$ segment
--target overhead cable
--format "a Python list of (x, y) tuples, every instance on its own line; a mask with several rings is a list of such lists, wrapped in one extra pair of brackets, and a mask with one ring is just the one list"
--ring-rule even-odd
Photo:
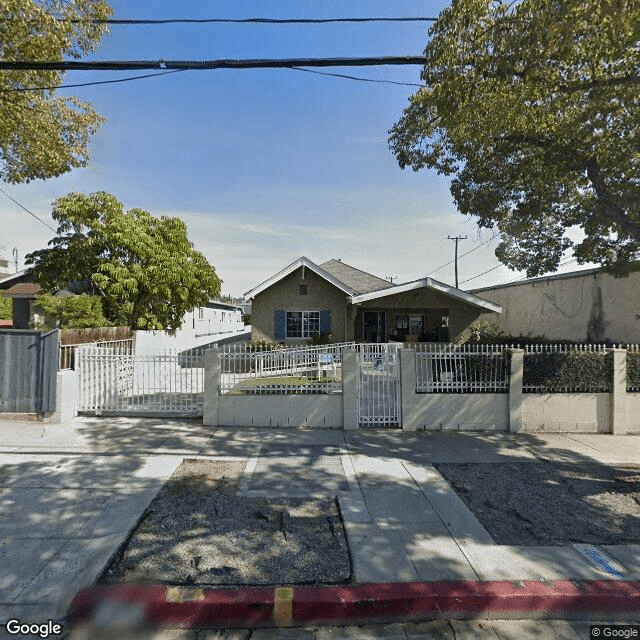
[(425, 56), (384, 56), (382, 57), (300, 58), (278, 59), (224, 59), (191, 61), (181, 60), (112, 61), (32, 61), (0, 60), (0, 71), (7, 70), (73, 71), (82, 70), (101, 71), (148, 70), (156, 69), (165, 70), (188, 70), (272, 68), (317, 67), (375, 66), (390, 65), (425, 65)]
[[(266, 18), (248, 18), (240, 19), (218, 18), (193, 19), (189, 18), (163, 19), (69, 19), (59, 18), (57, 22), (66, 22), (76, 24), (134, 25), (190, 24), (229, 23), (241, 24), (246, 23), (271, 24), (310, 24), (388, 22), (434, 22), (439, 18), (433, 17), (384, 17), (362, 18), (345, 17), (341, 18), (302, 18), (288, 19)], [(1, 18), (0, 22), (31, 22), (36, 21), (22, 18)]]

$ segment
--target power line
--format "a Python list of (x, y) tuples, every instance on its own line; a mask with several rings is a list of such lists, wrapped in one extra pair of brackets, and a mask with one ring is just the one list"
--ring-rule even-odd
[(177, 73), (184, 71), (184, 69), (178, 69), (174, 70), (142, 75), (118, 79), (80, 83), (65, 84), (61, 85), (37, 87), (26, 87), (7, 89), (0, 89), (0, 93), (22, 92), (43, 91), (53, 91), (58, 89), (83, 87), (109, 84), (122, 83), (150, 78)]
[[(309, 18), (287, 19), (263, 18), (228, 19), (224, 18), (200, 19), (179, 18), (175, 19), (67, 19), (60, 18), (56, 21), (77, 24), (133, 25), (191, 24), (229, 23), (236, 24), (252, 23), (265, 24), (310, 24), (388, 22), (434, 22), (439, 18), (431, 17), (385, 17), (359, 18), (346, 17), (342, 18), (335, 18), (313, 19)], [(13, 18), (3, 18), (0, 22), (35, 22), (36, 20)]]
[(314, 67), (331, 67), (401, 65), (425, 65), (425, 56), (384, 56), (382, 57), (301, 58), (279, 59), (225, 59), (190, 61), (171, 60), (135, 61), (16, 61), (0, 60), (0, 71), (13, 70), (68, 71), (88, 70), (93, 71), (114, 71), (158, 69), (163, 70), (188, 70), (273, 68)]
[[(471, 253), (485, 245), (496, 238), (503, 233), (499, 232), (495, 234), (490, 238), (478, 245), (477, 245), (468, 251), (460, 255), (459, 258), (461, 258)], [(451, 260), (446, 263), (428, 273), (425, 277), (427, 277), (432, 274), (453, 263), (455, 260)]]
[(309, 69), (305, 69), (300, 67), (291, 67), (291, 69), (321, 75), (342, 78), (364, 82), (382, 83), (406, 86), (422, 87), (427, 86), (422, 84), (377, 79), (363, 78), (349, 75), (326, 72), (322, 72)]
[(48, 228), (55, 233), (57, 233), (55, 229), (51, 227), (48, 223), (43, 220), (7, 193), (0, 187), (0, 192), (30, 215)]
[(500, 264), (499, 264), (488, 270), (474, 276), (466, 279), (460, 282), (460, 284), (470, 281), (488, 273), (504, 265)]

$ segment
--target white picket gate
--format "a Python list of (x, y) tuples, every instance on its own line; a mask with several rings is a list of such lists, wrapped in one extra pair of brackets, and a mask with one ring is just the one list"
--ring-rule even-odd
[(203, 411), (204, 374), (202, 354), (195, 352), (179, 353), (174, 350), (162, 350), (151, 353), (134, 355), (116, 348), (88, 346), (76, 348), (76, 369), (78, 380), (78, 411), (99, 415), (103, 413), (115, 413), (123, 415), (201, 416)]
[(384, 427), (399, 427), (401, 417), (401, 398), (399, 354), (393, 345), (381, 344), (361, 345), (357, 356), (357, 413), (358, 425), (363, 428)]

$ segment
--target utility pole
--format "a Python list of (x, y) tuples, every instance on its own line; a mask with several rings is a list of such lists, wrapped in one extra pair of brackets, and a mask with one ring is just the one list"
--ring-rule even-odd
[(458, 244), (459, 240), (463, 240), (467, 239), (467, 236), (447, 236), (447, 239), (454, 240), (455, 242), (455, 284), (456, 290), (458, 287)]

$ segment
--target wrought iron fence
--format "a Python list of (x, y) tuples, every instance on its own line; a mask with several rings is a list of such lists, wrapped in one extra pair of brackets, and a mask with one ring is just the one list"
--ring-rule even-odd
[(416, 350), (416, 393), (503, 393), (509, 389), (509, 360), (507, 352), (508, 346), (502, 345), (455, 345), (443, 343), (417, 343), (411, 347)]
[(540, 344), (524, 346), (523, 393), (581, 393), (610, 392), (612, 380), (609, 347), (603, 344)]
[(110, 347), (90, 345), (77, 347), (76, 354), (79, 393), (78, 406), (79, 412), (111, 412), (147, 415), (182, 415), (200, 416), (203, 410), (204, 370), (201, 357), (196, 355), (186, 355), (173, 349), (157, 350), (152, 353), (133, 355), (128, 347), (123, 345)]
[(626, 347), (627, 351), (626, 372), (627, 376), (626, 387), (627, 392), (640, 392), (640, 344), (628, 344)]
[(268, 350), (242, 345), (225, 345), (220, 352), (221, 368), (220, 393), (263, 394), (297, 394), (342, 393), (342, 356), (344, 349), (354, 349), (357, 345), (353, 342), (324, 345), (288, 347), (280, 349)]

